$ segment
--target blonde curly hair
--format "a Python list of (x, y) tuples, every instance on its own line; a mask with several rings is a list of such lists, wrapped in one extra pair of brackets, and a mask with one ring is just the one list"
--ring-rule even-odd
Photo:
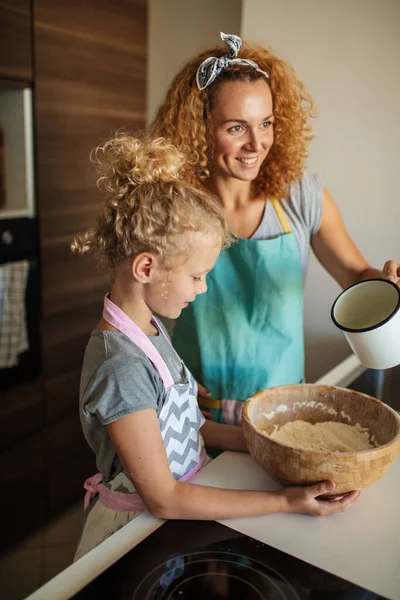
[(199, 66), (205, 59), (211, 56), (219, 57), (226, 53), (226, 48), (216, 47), (197, 56), (188, 62), (175, 77), (152, 125), (152, 134), (163, 136), (169, 140), (180, 150), (192, 158), (185, 166), (183, 174), (187, 182), (196, 187), (206, 187), (210, 173), (209, 164), (212, 159), (212, 135), (210, 140), (209, 122), (211, 113), (219, 88), (227, 81), (255, 81), (263, 78), (270, 87), (273, 99), (274, 115), (274, 143), (253, 184), (257, 194), (265, 193), (272, 197), (280, 199), (286, 196), (288, 184), (300, 179), (304, 171), (308, 145), (314, 135), (308, 121), (310, 116), (314, 116), (315, 105), (304, 84), (297, 78), (293, 68), (290, 64), (276, 57), (271, 51), (255, 45), (244, 43), (238, 57), (251, 60), (257, 63), (260, 68), (269, 74), (269, 79), (252, 67), (245, 65), (231, 65), (221, 73), (206, 89), (199, 91), (196, 84), (196, 73)]
[(161, 258), (164, 266), (169, 269), (174, 265), (181, 264), (189, 257), (190, 248), (188, 233), (199, 232), (211, 237), (215, 243), (224, 247), (231, 243), (221, 205), (218, 199), (180, 180), (180, 173), (185, 164), (185, 157), (171, 143), (162, 138), (134, 137), (125, 133), (121, 133), (93, 150), (92, 160), (96, 165), (99, 176), (98, 186), (105, 194), (97, 227), (76, 236), (71, 246), (72, 251), (82, 255), (92, 251), (100, 261), (113, 268), (125, 260), (146, 251), (153, 253)]

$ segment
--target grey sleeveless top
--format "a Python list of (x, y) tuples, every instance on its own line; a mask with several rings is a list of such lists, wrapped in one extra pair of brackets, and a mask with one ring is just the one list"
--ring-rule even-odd
[[(306, 276), (311, 238), (318, 232), (322, 218), (323, 190), (321, 176), (305, 173), (301, 180), (295, 182), (289, 186), (288, 194), (281, 204), (289, 225), (297, 240), (299, 247), (301, 259), (303, 280)], [(263, 217), (259, 226), (251, 238), (256, 240), (269, 239), (282, 235), (282, 227), (272, 204), (267, 201)]]

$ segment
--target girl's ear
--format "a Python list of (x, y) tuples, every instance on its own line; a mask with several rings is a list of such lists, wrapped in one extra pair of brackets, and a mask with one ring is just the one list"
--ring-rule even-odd
[(157, 261), (156, 257), (152, 254), (148, 252), (143, 252), (138, 255), (133, 259), (132, 264), (132, 274), (136, 281), (144, 284), (151, 283), (154, 279), (154, 275), (157, 268)]

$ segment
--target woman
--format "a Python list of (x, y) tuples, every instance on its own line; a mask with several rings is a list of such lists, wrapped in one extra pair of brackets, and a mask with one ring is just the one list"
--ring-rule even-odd
[(256, 391), (276, 385), (300, 383), (304, 378), (303, 289), (310, 245), (321, 264), (343, 288), (364, 279), (385, 277), (397, 283), (400, 272), (399, 263), (389, 260), (381, 271), (373, 268), (367, 263), (347, 232), (336, 204), (317, 176), (310, 176), (304, 172), (308, 145), (313, 136), (308, 121), (314, 107), (313, 102), (291, 66), (260, 47), (242, 44), (237, 36), (220, 34), (229, 51), (215, 48), (192, 59), (175, 78), (153, 125), (154, 133), (167, 137), (189, 156), (185, 176), (191, 184), (205, 188), (218, 196), (223, 204), (230, 231), (238, 237), (238, 242), (222, 252), (207, 280), (209, 291), (184, 311), (177, 323), (173, 339), (175, 347), (204, 388), (199, 404), (218, 422), (240, 425), (242, 403)]

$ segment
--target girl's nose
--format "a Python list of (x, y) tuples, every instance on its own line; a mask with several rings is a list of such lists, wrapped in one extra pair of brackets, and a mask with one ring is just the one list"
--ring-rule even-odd
[(197, 294), (202, 294), (206, 292), (208, 288), (206, 283), (205, 279), (201, 281), (198, 286)]

